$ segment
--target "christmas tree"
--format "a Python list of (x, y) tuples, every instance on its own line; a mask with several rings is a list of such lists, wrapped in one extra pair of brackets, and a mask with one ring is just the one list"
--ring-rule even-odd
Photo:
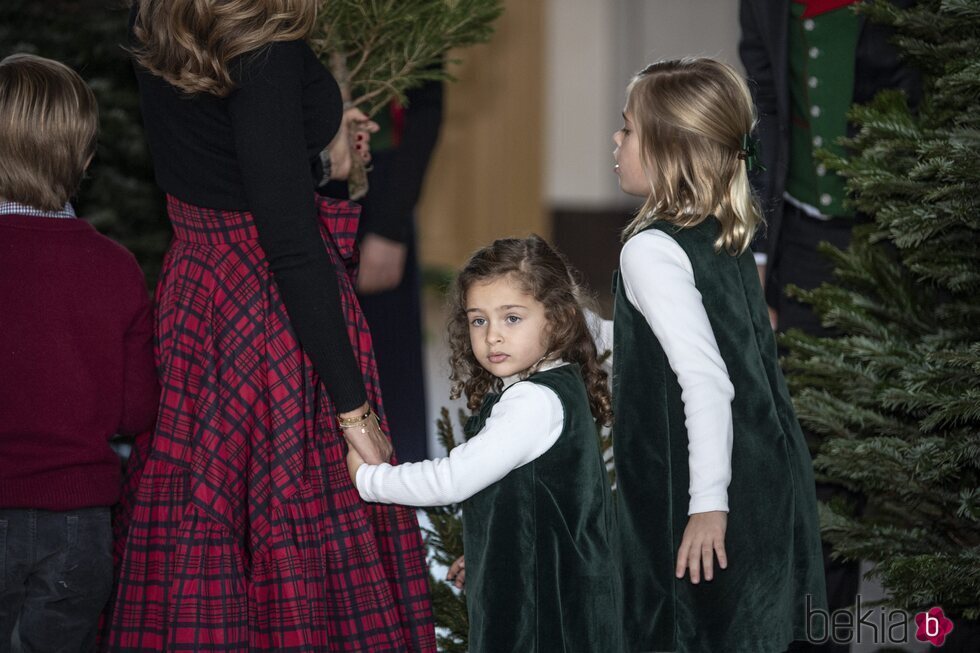
[(893, 605), (913, 612), (939, 604), (948, 615), (975, 621), (980, 615), (980, 313), (980, 201), (980, 0), (925, 0), (906, 12), (880, 0), (862, 7), (870, 19), (894, 26), (897, 46), (924, 76), (923, 101), (914, 115), (902, 94), (883, 93), (869, 106), (855, 108), (851, 116), (861, 131), (846, 143), (850, 154), (825, 161), (845, 177), (856, 209), (874, 219), (856, 230), (850, 250), (824, 249), (836, 264), (836, 283), (796, 295), (812, 304), (839, 336), (818, 339), (792, 331), (783, 341), (790, 351), (786, 363), (801, 423), (823, 439), (814, 461), (819, 476), (867, 496), (867, 509), (860, 515), (841, 502), (822, 507), (823, 532), (838, 557), (871, 561)]
[[(435, 577), (430, 570), (429, 583), (435, 621), (437, 625), (437, 643), (441, 653), (466, 653), (468, 646), (468, 617), (464, 595), (456, 590), (446, 580)], [(425, 530), (425, 542), (432, 555), (432, 562), (447, 568), (459, 557), (463, 555), (463, 531), (460, 505), (425, 508), (431, 526)], [(448, 409), (443, 406), (437, 425), (437, 432), (440, 443), (448, 453), (460, 442), (456, 437)], [(466, 416), (460, 411), (458, 417), (459, 424), (465, 424)]]

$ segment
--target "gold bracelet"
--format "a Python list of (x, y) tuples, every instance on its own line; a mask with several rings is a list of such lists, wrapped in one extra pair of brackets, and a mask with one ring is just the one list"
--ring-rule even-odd
[(345, 418), (338, 415), (339, 424), (341, 428), (349, 428), (359, 426), (369, 419), (373, 413), (370, 407), (362, 416), (351, 418)]

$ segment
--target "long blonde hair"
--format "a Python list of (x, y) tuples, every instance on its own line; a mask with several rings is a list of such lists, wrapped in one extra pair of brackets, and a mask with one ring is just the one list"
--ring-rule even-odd
[(314, 26), (318, 2), (313, 0), (135, 0), (138, 8), (133, 31), (138, 45), (132, 50), (137, 62), (151, 72), (187, 93), (208, 93), (221, 97), (228, 95), (236, 86), (228, 64), (236, 57), (256, 50), (272, 42), (294, 40), (306, 37)]
[(747, 175), (743, 137), (750, 134), (755, 124), (755, 114), (749, 90), (743, 78), (730, 66), (709, 58), (695, 58), (663, 61), (649, 65), (636, 75), (628, 87), (626, 111), (631, 117), (639, 142), (641, 163), (650, 186), (649, 197), (623, 233), (626, 240), (659, 219), (684, 227), (692, 227), (714, 215), (722, 225), (715, 247), (736, 255), (746, 250), (762, 218), (758, 203), (753, 195)]

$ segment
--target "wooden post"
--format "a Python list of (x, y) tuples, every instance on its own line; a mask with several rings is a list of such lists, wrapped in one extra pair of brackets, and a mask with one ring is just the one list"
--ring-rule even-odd
[(473, 250), (503, 236), (522, 236), (534, 232), (546, 238), (550, 236), (542, 194), (543, 139), (542, 110), (543, 104), (544, 2), (522, 0), (505, 0), (505, 11), (496, 24), (496, 31), (490, 42), (455, 53), (464, 63), (448, 68), (458, 81), (447, 85), (445, 120), (437, 149), (425, 183), (419, 213), (419, 240), (422, 265), (458, 267)]

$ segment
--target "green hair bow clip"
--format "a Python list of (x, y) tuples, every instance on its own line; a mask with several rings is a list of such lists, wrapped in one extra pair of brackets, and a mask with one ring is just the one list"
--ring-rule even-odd
[(749, 134), (745, 133), (742, 138), (741, 148), (738, 157), (746, 162), (746, 168), (748, 172), (752, 172), (756, 170), (765, 171), (766, 167), (760, 163), (758, 152), (758, 140)]

